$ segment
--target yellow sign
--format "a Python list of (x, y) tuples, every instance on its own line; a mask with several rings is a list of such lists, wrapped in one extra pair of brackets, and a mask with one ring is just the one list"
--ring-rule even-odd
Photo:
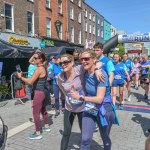
[(8, 42), (15, 44), (24, 45), (28, 45), (29, 44), (28, 40), (21, 38), (16, 38), (12, 36), (9, 36), (8, 38)]

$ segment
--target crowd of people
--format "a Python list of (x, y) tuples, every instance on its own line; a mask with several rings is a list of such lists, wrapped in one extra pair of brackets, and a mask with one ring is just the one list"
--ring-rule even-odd
[[(35, 133), (29, 135), (29, 139), (40, 139), (42, 138), (40, 123), (40, 113), (42, 114), (45, 125), (42, 129), (42, 131), (51, 131), (48, 121), (48, 115), (45, 107), (49, 104), (56, 110), (55, 117), (58, 117), (62, 112), (64, 115), (64, 129), (60, 149), (63, 150), (67, 150), (72, 127), (75, 116), (77, 116), (82, 136), (80, 150), (90, 150), (93, 134), (96, 128), (96, 124), (99, 129), (105, 150), (111, 150), (111, 145), (110, 132), (113, 124), (120, 124), (116, 112), (116, 107), (119, 109), (123, 109), (123, 104), (127, 101), (131, 101), (132, 99), (131, 82), (137, 91), (140, 85), (145, 90), (144, 99), (148, 100), (149, 84), (149, 75), (150, 61), (148, 60), (148, 56), (144, 55), (141, 57), (136, 57), (132, 59), (128, 59), (128, 54), (124, 54), (122, 59), (119, 54), (114, 54), (112, 59), (106, 57), (103, 53), (103, 44), (97, 43), (93, 46), (93, 50), (86, 49), (81, 51), (75, 50), (73, 55), (67, 54), (50, 56), (51, 60), (47, 60), (45, 55), (39, 50), (35, 51), (29, 61), (30, 64), (27, 78), (22, 77), (22, 73), (17, 73), (19, 78), (24, 82), (29, 85), (28, 94), (31, 95), (33, 111), (33, 115), (35, 126)], [(119, 87), (119, 97), (117, 102), (117, 93)], [(49, 102), (52, 97), (54, 97), (54, 101)]]

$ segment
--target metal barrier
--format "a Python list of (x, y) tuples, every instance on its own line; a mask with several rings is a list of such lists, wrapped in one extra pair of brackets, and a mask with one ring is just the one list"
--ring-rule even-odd
[[(14, 78), (16, 78), (16, 72), (14, 72), (11, 76), (11, 87), (12, 99), (17, 99), (17, 102), (14, 104), (19, 104), (19, 103), (23, 104), (25, 103), (21, 100), (26, 97), (27, 89), (28, 85), (27, 85), (23, 82), (22, 87), (21, 91), (22, 90), (24, 90), (25, 94), (24, 96), (17, 96), (16, 92), (18, 91), (19, 93), (20, 90), (15, 90), (14, 87), (15, 82), (14, 84)], [(22, 72), (22, 76), (27, 78), (28, 74), (27, 72)]]

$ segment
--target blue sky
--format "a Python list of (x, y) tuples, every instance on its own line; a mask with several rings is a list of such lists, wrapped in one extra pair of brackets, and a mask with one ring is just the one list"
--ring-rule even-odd
[(150, 32), (150, 0), (86, 0), (84, 1), (88, 4), (101, 14), (113, 25), (118, 29), (116, 30), (124, 30), (128, 33), (139, 32)]

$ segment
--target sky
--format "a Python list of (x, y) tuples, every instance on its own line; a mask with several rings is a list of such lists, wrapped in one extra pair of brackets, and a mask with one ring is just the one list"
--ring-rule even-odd
[(150, 32), (150, 0), (86, 0), (84, 1), (88, 4), (103, 16), (104, 16), (106, 20), (108, 20), (111, 24), (117, 28), (117, 30), (124, 30), (128, 33), (140, 32), (144, 33), (146, 32)]

